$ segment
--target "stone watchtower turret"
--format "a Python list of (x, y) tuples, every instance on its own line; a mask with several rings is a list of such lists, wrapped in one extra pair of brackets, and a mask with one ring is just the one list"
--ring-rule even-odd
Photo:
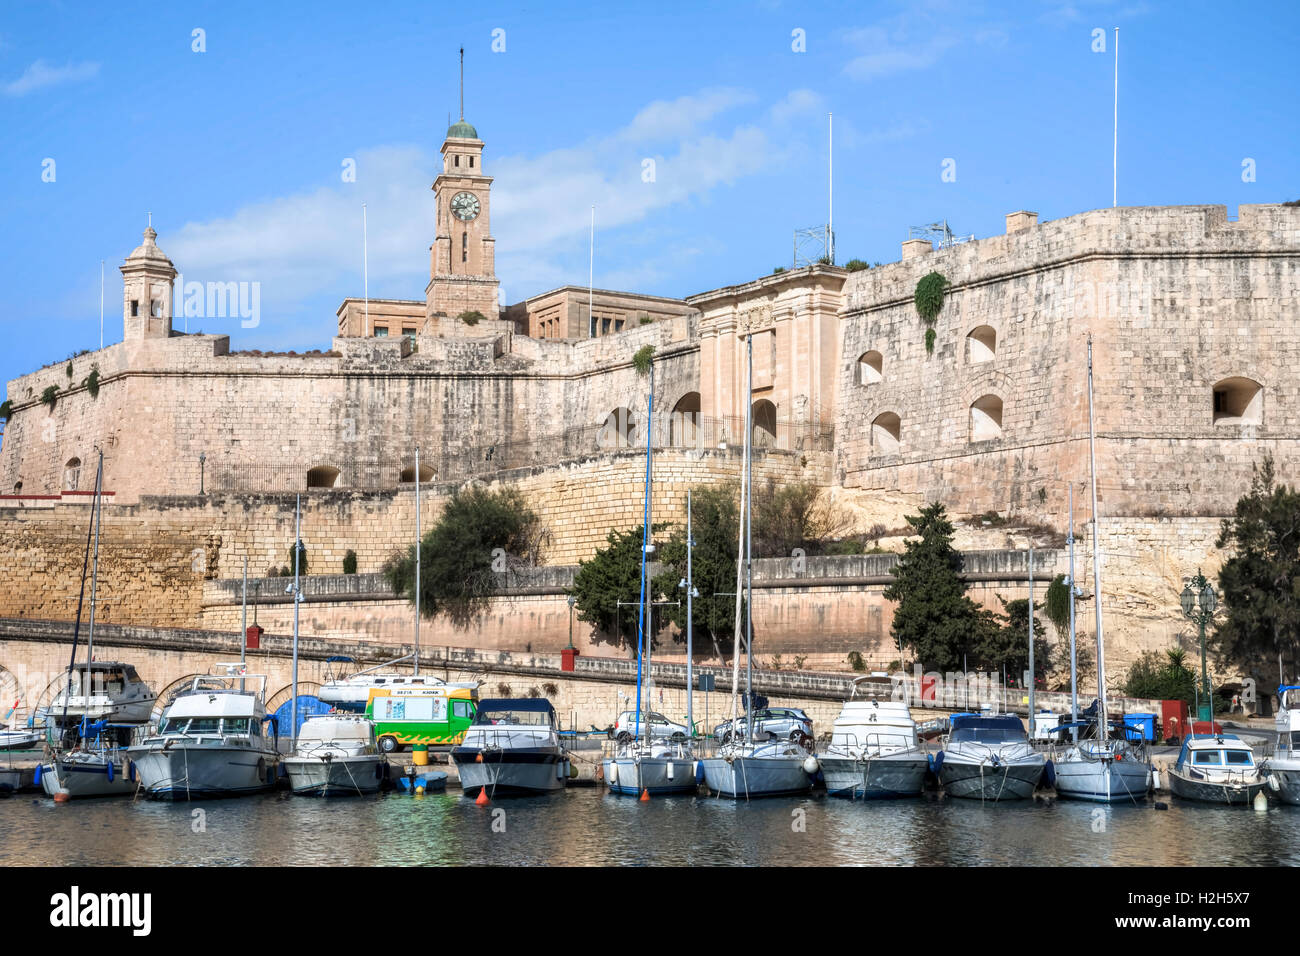
[(124, 340), (129, 341), (150, 338), (165, 338), (171, 336), (173, 309), (173, 282), (178, 274), (174, 265), (155, 243), (157, 235), (151, 225), (143, 232), (144, 242), (132, 252), (120, 268), (124, 278)]

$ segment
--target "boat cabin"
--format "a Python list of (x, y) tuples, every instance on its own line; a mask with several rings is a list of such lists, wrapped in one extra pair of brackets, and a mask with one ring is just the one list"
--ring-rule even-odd
[(1022, 721), (1014, 715), (980, 716), (968, 714), (956, 714), (951, 718), (949, 739), (950, 743), (975, 742), (990, 744), (1027, 742), (1027, 735)]
[(543, 698), (518, 698), (516, 699), (486, 699), (479, 702), (473, 726), (517, 725), (548, 728), (554, 731), (557, 727), (557, 720), (553, 706)]
[(1176, 770), (1193, 779), (1199, 778), (1211, 782), (1229, 782), (1235, 777), (1253, 776), (1257, 769), (1253, 750), (1249, 744), (1230, 734), (1210, 735), (1195, 734), (1185, 738), (1175, 766)]
[(853, 750), (904, 749), (918, 746), (917, 727), (907, 704), (900, 702), (849, 699), (833, 723), (831, 746)]

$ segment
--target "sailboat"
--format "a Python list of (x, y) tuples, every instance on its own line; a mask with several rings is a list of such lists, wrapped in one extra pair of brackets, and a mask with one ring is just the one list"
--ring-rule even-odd
[[(757, 740), (753, 719), (745, 719), (746, 732), (743, 738), (734, 738), (721, 746), (716, 755), (701, 762), (708, 787), (715, 795), (747, 798), (802, 793), (809, 790), (818, 767), (816, 758), (797, 742), (786, 740)], [(752, 336), (747, 336), (747, 391), (744, 445), (744, 478), (742, 484), (741, 524), (738, 547), (735, 623), (733, 640), (732, 727), (737, 727), (740, 652), (741, 648), (742, 593), (744, 598), (744, 645), (747, 662), (745, 699), (747, 716), (753, 711), (752, 678), (752, 422), (753, 349)]]
[[(1093, 522), (1092, 533), (1098, 694), (1096, 723), (1083, 725), (1095, 728), (1095, 738), (1076, 741), (1054, 764), (1055, 786), (1058, 796), (1106, 803), (1143, 798), (1151, 787), (1152, 769), (1139, 743), (1135, 746), (1124, 740), (1111, 740), (1107, 708), (1102, 620), (1096, 473), (1095, 430), (1093, 415), (1093, 383), (1092, 340), (1090, 335), (1088, 341), (1089, 436)], [(1071, 618), (1073, 626), (1073, 563), (1071, 558)], [(1080, 725), (1075, 722), (1056, 729), (1080, 729)], [(1071, 507), (1071, 555), (1073, 555), (1073, 516)]]
[[(144, 724), (155, 699), (151, 690), (136, 675), (133, 667), (117, 662), (97, 662), (93, 661), (99, 542), (102, 511), (103, 451), (99, 453), (92, 510), (93, 560), (88, 535), (86, 560), (91, 563), (91, 592), (86, 662), (76, 665), (76, 648), (81, 610), (79, 605), (67, 685), (48, 709), (47, 716), (61, 731), (58, 750), (36, 769), (37, 781), (46, 794), (60, 801), (81, 797), (130, 795), (136, 789), (134, 768), (123, 745), (129, 744), (132, 732)], [(83, 562), (82, 591), (84, 595), (85, 567)]]
[[(647, 562), (654, 549), (651, 539), (652, 516), (654, 370), (653, 361), (651, 365), (646, 431), (647, 442), (641, 582), (638, 618), (638, 649), (637, 700), (632, 739), (621, 745), (613, 755), (602, 761), (603, 776), (612, 793), (649, 796), (694, 792), (698, 785), (698, 767), (690, 743), (682, 739), (653, 739), (648, 680), (652, 654), (653, 606)], [(688, 590), (687, 660), (694, 650), (691, 646), (690, 598)], [(688, 563), (692, 544), (688, 497)]]

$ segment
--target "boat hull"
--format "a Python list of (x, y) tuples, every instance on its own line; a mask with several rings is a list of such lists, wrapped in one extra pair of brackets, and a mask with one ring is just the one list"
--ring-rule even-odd
[(336, 757), (330, 760), (323, 760), (317, 757), (288, 757), (283, 759), (292, 792), (301, 795), (324, 796), (368, 794), (378, 792), (387, 776), (387, 761), (382, 755), (359, 755), (348, 757)]
[(1267, 787), (1266, 779), (1261, 778), (1254, 782), (1222, 783), (1190, 779), (1175, 768), (1170, 768), (1168, 775), (1171, 792), (1181, 799), (1229, 805), (1248, 805), (1252, 803), (1256, 795)]
[(155, 800), (185, 800), (241, 796), (270, 790), (274, 786), (278, 755), (272, 751), (216, 745), (188, 746), (174, 746), (167, 748), (131, 748), (129, 754), (135, 763), (142, 790)]
[(711, 792), (716, 795), (744, 799), (805, 793), (811, 789), (812, 781), (802, 764), (806, 758), (796, 755), (778, 755), (769, 757), (737, 756), (732, 758), (712, 757), (701, 761), (706, 782)]
[[(130, 762), (124, 754), (108, 756), (96, 754), (87, 757), (59, 756), (49, 763), (41, 765), (41, 787), (49, 797), (80, 798), (126, 796), (133, 794), (137, 788), (137, 782), (131, 779)], [(107, 767), (111, 760), (113, 768), (113, 779), (109, 780)]]
[(18, 769), (6, 768), (0, 768), (0, 793), (7, 794), (16, 792), (22, 787), (22, 771)]
[(1277, 798), (1285, 803), (1295, 805), (1300, 803), (1300, 759), (1285, 758), (1269, 760), (1268, 771), (1278, 781)]
[(1045, 761), (1041, 755), (1000, 762), (995, 766), (990, 762), (965, 759), (951, 753), (945, 753), (939, 772), (939, 781), (945, 793), (952, 797), (992, 801), (1031, 798), (1043, 774)]
[(930, 763), (924, 754), (911, 753), (859, 759), (854, 757), (823, 754), (818, 757), (828, 794), (853, 799), (888, 799), (920, 796)]
[(610, 791), (617, 794), (636, 795), (648, 791), (650, 795), (661, 795), (694, 793), (698, 786), (696, 773), (697, 761), (689, 758), (641, 757), (607, 758), (603, 761), (604, 778)]
[(451, 757), (457, 768), (464, 794), (474, 796), (486, 788), (489, 798), (501, 795), (533, 795), (554, 792), (565, 788), (568, 776), (568, 761), (561, 752), (549, 750), (501, 749), (480, 750), (476, 748), (457, 747), (452, 750)]
[(1055, 789), (1059, 797), (1097, 802), (1118, 802), (1144, 799), (1151, 788), (1151, 768), (1147, 763), (1133, 759), (1116, 761), (1108, 759), (1082, 759), (1061, 759), (1054, 762)]

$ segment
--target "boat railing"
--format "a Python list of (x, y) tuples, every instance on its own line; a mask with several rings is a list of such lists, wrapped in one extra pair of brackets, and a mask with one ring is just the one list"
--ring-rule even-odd
[(900, 727), (900, 732), (895, 734), (874, 732), (860, 736), (854, 733), (839, 731), (833, 732), (830, 746), (856, 752), (860, 758), (878, 757), (888, 753), (896, 753), (923, 749), (913, 730), (909, 742), (906, 729)]

